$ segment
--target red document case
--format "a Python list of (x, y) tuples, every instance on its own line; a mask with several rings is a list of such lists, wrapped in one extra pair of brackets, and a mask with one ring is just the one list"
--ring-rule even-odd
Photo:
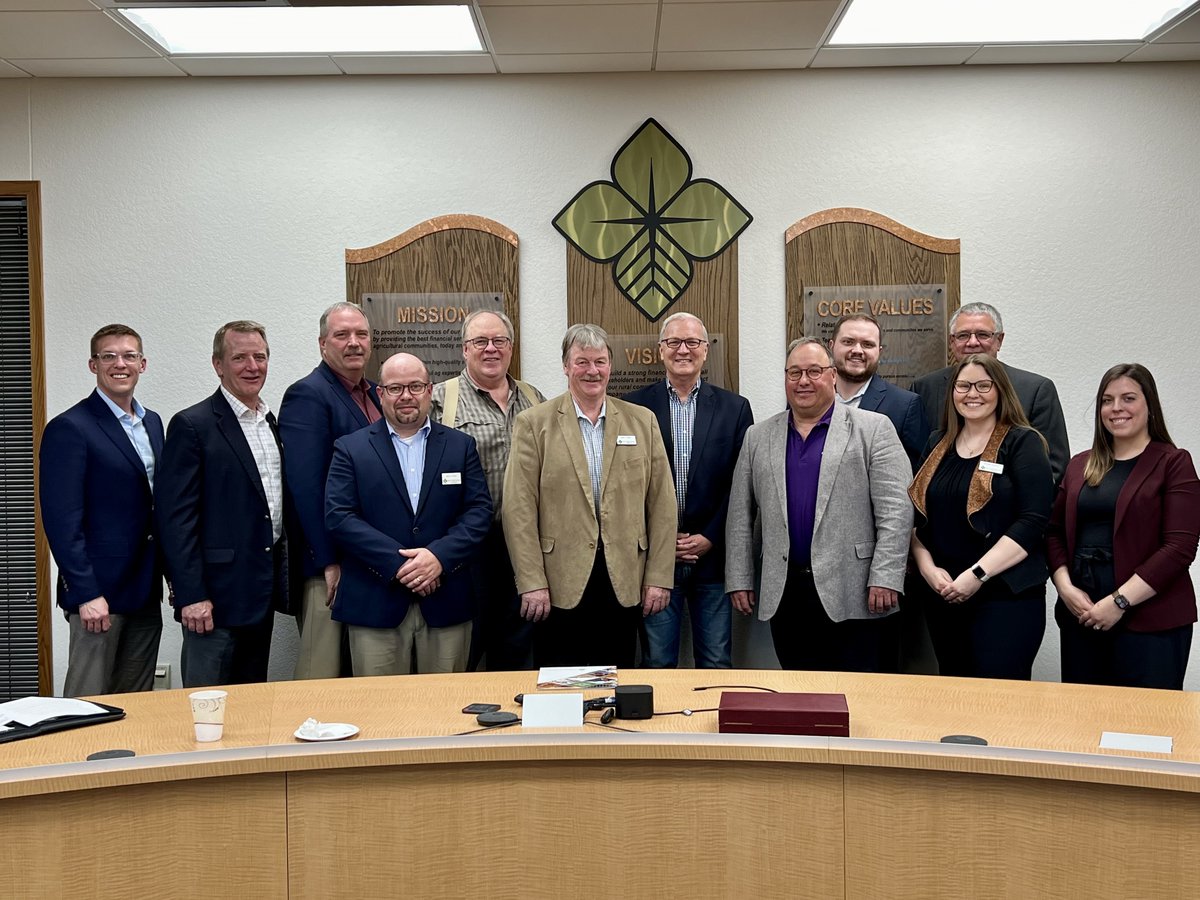
[(722, 692), (719, 708), (719, 732), (729, 733), (815, 735), (849, 737), (849, 712), (845, 694), (797, 693)]

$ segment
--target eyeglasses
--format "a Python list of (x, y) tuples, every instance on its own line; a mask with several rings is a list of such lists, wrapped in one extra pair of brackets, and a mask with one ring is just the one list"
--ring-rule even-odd
[(463, 343), (471, 345), (475, 349), (481, 351), (487, 349), (489, 342), (498, 350), (504, 350), (512, 343), (511, 339), (507, 337), (478, 337), (476, 338), (468, 339)]
[(967, 344), (973, 336), (978, 343), (985, 343), (994, 339), (998, 333), (994, 331), (964, 331), (952, 334), (951, 338), (955, 343), (962, 344)]
[(954, 382), (953, 387), (955, 393), (966, 395), (973, 387), (981, 395), (990, 393), (995, 383), (991, 380), (981, 380), (972, 382), (959, 380)]
[(406, 392), (415, 397), (424, 392), (432, 384), (429, 382), (415, 382), (407, 384), (394, 383), (378, 386), (381, 391), (392, 397), (397, 397), (401, 396)]
[(690, 350), (695, 350), (702, 344), (707, 344), (709, 341), (695, 338), (679, 339), (681, 338), (668, 338), (660, 341), (661, 344), (665, 344), (670, 350), (678, 350), (681, 345), (685, 346)]
[(102, 353), (93, 354), (92, 358), (97, 360), (106, 365), (114, 364), (119, 358), (126, 363), (132, 365), (137, 363), (143, 358), (143, 354), (139, 352), (129, 352), (121, 353), (106, 352)]
[(807, 375), (810, 381), (816, 381), (822, 376), (824, 372), (834, 368), (834, 366), (820, 366), (815, 365), (805, 368), (793, 367), (785, 370), (786, 379), (790, 382), (796, 382), (800, 381), (801, 377)]

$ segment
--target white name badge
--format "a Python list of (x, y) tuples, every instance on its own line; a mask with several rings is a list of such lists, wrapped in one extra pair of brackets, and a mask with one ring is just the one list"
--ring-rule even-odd
[(619, 434), (616, 442), (618, 446), (636, 446), (637, 442), (636, 436), (631, 434)]
[(979, 463), (978, 467), (980, 471), (996, 474), (1002, 474), (1004, 470), (1003, 464), (981, 460)]
[(442, 485), (460, 485), (462, 482), (462, 476), (460, 472), (447, 472), (442, 474)]

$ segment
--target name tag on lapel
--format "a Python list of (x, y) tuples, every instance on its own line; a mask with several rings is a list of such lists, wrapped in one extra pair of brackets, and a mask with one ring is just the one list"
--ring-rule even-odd
[(1004, 468), (1003, 464), (981, 460), (979, 463), (978, 467), (980, 471), (996, 474), (1003, 474)]
[(442, 482), (441, 480), (442, 485), (461, 485), (462, 481), (462, 476), (460, 472), (446, 472), (441, 475)]
[(636, 446), (637, 442), (636, 435), (628, 434), (618, 434), (616, 442), (618, 446)]

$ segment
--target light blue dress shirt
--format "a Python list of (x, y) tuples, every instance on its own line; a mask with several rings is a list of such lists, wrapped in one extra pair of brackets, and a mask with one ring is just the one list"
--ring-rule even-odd
[(428, 436), (431, 430), (429, 417), (411, 438), (403, 438), (396, 433), (389, 421), (387, 425), (405, 481), (412, 510), (416, 513), (421, 492)]

